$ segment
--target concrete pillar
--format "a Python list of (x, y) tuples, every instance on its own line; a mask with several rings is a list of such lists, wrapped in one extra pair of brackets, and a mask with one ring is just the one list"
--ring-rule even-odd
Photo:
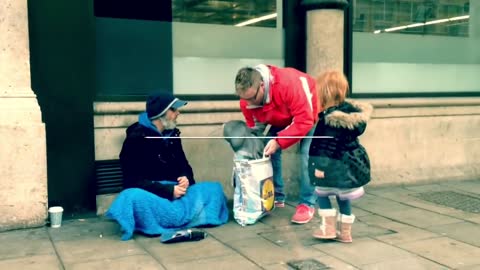
[(45, 224), (47, 212), (46, 141), (45, 126), (42, 121), (41, 112), (36, 96), (31, 89), (29, 52), (27, 0), (2, 0), (0, 4), (0, 121), (0, 136), (1, 140), (0, 153), (0, 230), (4, 230), (40, 226)]
[(322, 72), (329, 69), (335, 69), (343, 71), (344, 53), (344, 10), (348, 3), (346, 0), (302, 0), (301, 5), (307, 10), (306, 25), (306, 36), (307, 42), (306, 47), (307, 51), (306, 58), (307, 73), (315, 77)]

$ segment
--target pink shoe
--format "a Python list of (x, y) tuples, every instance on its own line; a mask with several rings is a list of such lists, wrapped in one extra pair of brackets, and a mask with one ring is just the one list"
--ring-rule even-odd
[(305, 204), (300, 204), (296, 207), (296, 211), (291, 220), (291, 222), (298, 224), (303, 224), (307, 223), (313, 218), (315, 209), (314, 207), (311, 207)]

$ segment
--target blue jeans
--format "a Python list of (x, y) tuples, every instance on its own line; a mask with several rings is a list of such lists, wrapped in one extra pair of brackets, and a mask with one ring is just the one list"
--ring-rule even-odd
[[(351, 215), (351, 207), (350, 200), (340, 200), (338, 196), (336, 196), (337, 203), (339, 207), (339, 212), (342, 214), (347, 215)], [(331, 209), (332, 207), (331, 202), (328, 196), (319, 196), (317, 200), (320, 209)]]
[[(303, 138), (300, 143), (300, 185), (299, 204), (306, 204), (313, 207), (316, 203), (317, 196), (314, 195), (314, 186), (311, 185), (308, 172), (309, 149), (313, 138)], [(286, 197), (284, 190), (284, 183), (282, 173), (282, 166), (281, 149), (278, 149), (271, 157), (273, 172), (273, 178), (275, 190), (275, 201), (284, 201)], [(315, 126), (305, 135), (310, 137), (314, 135)]]

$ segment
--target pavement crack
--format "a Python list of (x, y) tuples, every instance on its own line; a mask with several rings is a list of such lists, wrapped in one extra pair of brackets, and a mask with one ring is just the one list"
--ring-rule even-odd
[(218, 238), (210, 234), (209, 237), (210, 237), (216, 240), (232, 250), (244, 258), (260, 268), (261, 269), (266, 269), (260, 265), (256, 262), (244, 254), (244, 253), (237, 249), (227, 243), (222, 241)]
[(58, 260), (59, 260), (60, 264), (62, 270), (65, 270), (65, 266), (63, 261), (59, 253), (55, 244), (55, 243), (52, 238), (49, 230), (47, 228), (46, 231), (49, 239), (51, 243)]
[(159, 264), (165, 269), (167, 269), (167, 267), (163, 264), (161, 259), (157, 257), (154, 253), (149, 252), (148, 250), (141, 242), (134, 239), (134, 242), (143, 250), (148, 254)]

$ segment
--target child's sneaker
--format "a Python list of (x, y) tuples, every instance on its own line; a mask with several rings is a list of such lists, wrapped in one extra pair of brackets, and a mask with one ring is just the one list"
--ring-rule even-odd
[(274, 203), (276, 208), (284, 208), (285, 206), (285, 202), (283, 201), (275, 201)]

